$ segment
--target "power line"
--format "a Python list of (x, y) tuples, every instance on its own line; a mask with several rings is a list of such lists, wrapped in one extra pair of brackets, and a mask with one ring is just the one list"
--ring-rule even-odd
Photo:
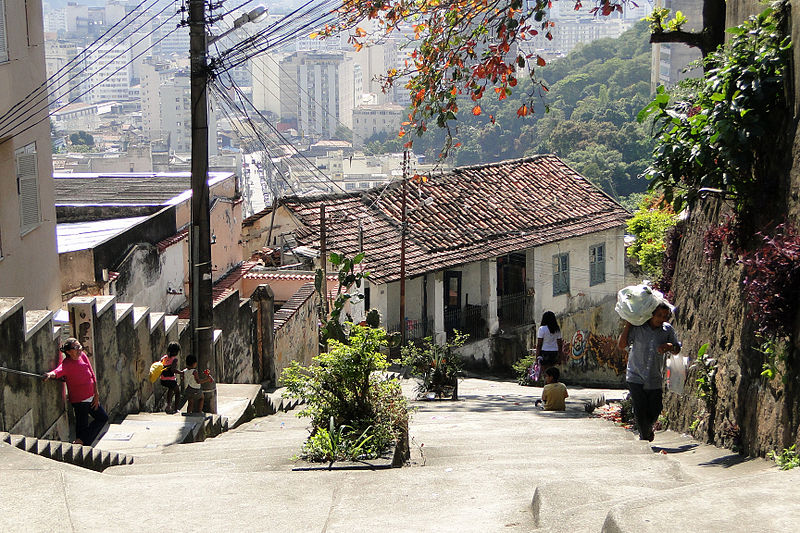
[[(22, 126), (24, 122), (17, 125), (6, 131), (0, 132), (0, 138), (7, 137), (0, 141), (0, 145), (6, 142), (12, 138), (25, 132), (46, 120), (55, 113), (59, 111), (83, 96), (99, 85), (103, 83), (124, 68), (126, 68), (134, 61), (143, 55), (180, 28), (180, 26), (178, 26), (164, 35), (126, 63), (79, 95), (60, 107), (48, 113), (41, 119), (37, 121), (18, 132), (11, 134), (14, 128)], [(153, 33), (152, 31), (134, 44), (137, 44), (149, 36)], [(45, 109), (37, 111), (37, 114)], [(29, 116), (26, 121), (31, 119)]]
[[(44, 94), (37, 101), (25, 103), (16, 111), (6, 118), (7, 113), (0, 121), (0, 128), (5, 128), (9, 127), (9, 123), (19, 122), (12, 127), (16, 127), (30, 118), (36, 115), (49, 106), (49, 97), (52, 96), (56, 97), (57, 91), (85, 72), (93, 65), (101, 60), (107, 55), (113, 52), (117, 47), (119, 43), (103, 53), (93, 61), (87, 65), (81, 66), (79, 71), (75, 73), (66, 80), (61, 82), (57, 87), (46, 87)], [(165, 8), (138, 27), (124, 38), (128, 38), (166, 10), (170, 6), (165, 6)], [(110, 64), (124, 54), (128, 50), (124, 50), (106, 64), (106, 66)], [(76, 59), (86, 52), (87, 55), (95, 52), (87, 52), (94, 45), (90, 45), (89, 47), (76, 56)], [(68, 71), (63, 73), (58, 79), (62, 78), (71, 72), (77, 66), (73, 66)], [(42, 108), (32, 111), (34, 108), (45, 102), (45, 104)], [(132, 19), (125, 27), (129, 26), (136, 19)], [(99, 45), (104, 46), (110, 39)], [(33, 94), (40, 90), (38, 89), (30, 93)], [(76, 85), (80, 86), (84, 80)], [(21, 115), (28, 113), (25, 117)], [(151, 32), (148, 36), (154, 32)], [(37, 98), (38, 96), (32, 97)]]
[[(75, 66), (69, 67), (71, 63), (75, 62), (84, 54), (88, 54), (90, 48), (96, 44), (113, 30), (118, 25), (123, 22), (126, 18), (132, 14), (148, 0), (144, 0), (99, 37), (92, 43), (79, 53), (27, 95), (21, 100), (15, 104), (0, 117), (0, 121), (4, 121), (8, 115), (14, 111), (18, 106), (22, 105), (31, 97), (46, 87), (52, 82), (56, 81), (75, 68)], [(141, 16), (151, 7), (151, 5), (136, 16), (127, 23), (108, 39), (102, 43), (101, 46), (117, 35)], [(153, 5), (158, 2), (160, 0), (154, 0)], [(66, 72), (62, 73), (66, 68)]]
[[(8, 120), (0, 126), (1, 132), (0, 137), (4, 137), (23, 124), (48, 108), (49, 104), (47, 103), (48, 94), (32, 105), (34, 106), (45, 103), (37, 109), (30, 108), (26, 111), (28, 116), (21, 116)], [(51, 116), (90, 92), (95, 88), (128, 66), (136, 59), (152, 48), (177, 30), (181, 26), (176, 26), (176, 28), (148, 47), (141, 53), (83, 92), (55, 110), (49, 112), (45, 118)], [(133, 44), (131, 49), (148, 38), (177, 15), (177, 12), (166, 19), (160, 24)], [(114, 57), (106, 66), (110, 65), (129, 51), (125, 49)], [(77, 74), (64, 83), (67, 83), (79, 75)]]

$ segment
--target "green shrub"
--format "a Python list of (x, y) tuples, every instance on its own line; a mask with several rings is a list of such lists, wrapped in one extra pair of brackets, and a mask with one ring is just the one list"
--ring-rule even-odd
[(402, 348), (402, 364), (409, 367), (414, 375), (420, 380), (417, 389), (421, 393), (435, 393), (437, 397), (448, 396), (456, 394), (458, 376), (463, 368), (463, 364), (459, 356), (453, 353), (454, 349), (463, 346), (469, 336), (455, 331), (455, 337), (444, 345), (437, 345), (430, 336), (423, 340), (422, 346), (408, 345)]
[(315, 357), (312, 365), (305, 366), (294, 360), (280, 377), (290, 396), (302, 400), (306, 405), (297, 415), (311, 418), (312, 432), (303, 451), (303, 457), (314, 460), (326, 457), (353, 458), (353, 454), (369, 458), (377, 457), (407, 429), (409, 413), (407, 404), (397, 380), (385, 380), (380, 373), (388, 368), (386, 357), (381, 351), (387, 344), (385, 331), (348, 323), (349, 333), (349, 345), (333, 340), (329, 341), (329, 350)]
[(517, 377), (518, 384), (525, 386), (532, 386), (536, 383), (532, 381), (530, 377), (530, 369), (534, 364), (537, 358), (533, 355), (527, 355), (513, 364), (512, 367)]
[(790, 448), (786, 449), (779, 453), (773, 451), (767, 452), (767, 458), (774, 460), (778, 467), (782, 470), (788, 470), (800, 466), (800, 457), (796, 449), (796, 445), (792, 445)]

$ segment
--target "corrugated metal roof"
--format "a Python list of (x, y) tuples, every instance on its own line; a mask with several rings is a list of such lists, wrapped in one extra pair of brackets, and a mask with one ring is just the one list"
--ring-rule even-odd
[(147, 217), (132, 217), (130, 218), (114, 219), (98, 221), (70, 223), (61, 223), (56, 225), (58, 254), (93, 248), (97, 245), (111, 238), (144, 221)]
[[(191, 190), (190, 172), (172, 172), (170, 173), (119, 173), (105, 174), (83, 173), (53, 173), (56, 205), (166, 205), (174, 198)], [(231, 176), (230, 172), (209, 172), (209, 186), (213, 185)]]

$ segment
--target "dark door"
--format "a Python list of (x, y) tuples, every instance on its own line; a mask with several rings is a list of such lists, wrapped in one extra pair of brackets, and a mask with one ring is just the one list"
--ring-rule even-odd
[(461, 329), (461, 311), (462, 289), (462, 272), (458, 271), (447, 271), (444, 275), (444, 314), (445, 328), (448, 334), (452, 334), (452, 329)]

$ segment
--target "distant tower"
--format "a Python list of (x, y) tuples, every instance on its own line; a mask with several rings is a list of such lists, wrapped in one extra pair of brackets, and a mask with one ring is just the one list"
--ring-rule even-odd
[[(701, 58), (700, 50), (681, 43), (652, 44), (651, 88), (654, 92), (659, 85), (664, 85), (669, 88), (686, 78), (700, 76), (703, 71), (697, 67), (688, 72), (683, 72), (691, 62)], [(676, 11), (681, 11), (689, 21), (683, 28), (685, 31), (696, 32), (702, 31), (702, 3), (695, 0), (657, 0), (656, 6), (670, 8), (672, 17)]]

